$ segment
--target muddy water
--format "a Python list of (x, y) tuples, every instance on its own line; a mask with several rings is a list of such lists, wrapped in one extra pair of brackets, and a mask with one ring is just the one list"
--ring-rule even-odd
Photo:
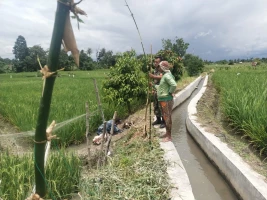
[(231, 188), (225, 181), (214, 166), (208, 159), (200, 148), (195, 142), (192, 138), (187, 131), (186, 127), (185, 122), (187, 115), (187, 107), (190, 101), (198, 92), (203, 84), (203, 79), (199, 85), (198, 89), (195, 90), (189, 99), (179, 106), (173, 110), (172, 117), (173, 121), (172, 132), (173, 142), (177, 150), (189, 177), (193, 192), (196, 200), (234, 200), (238, 199), (237, 197)]

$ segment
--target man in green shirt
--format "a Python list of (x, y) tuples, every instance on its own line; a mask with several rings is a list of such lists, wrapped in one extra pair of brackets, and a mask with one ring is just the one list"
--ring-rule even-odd
[[(154, 125), (160, 124), (160, 128), (165, 128), (165, 124), (164, 120), (162, 116), (161, 110), (157, 97), (157, 92), (155, 89), (153, 94), (154, 96), (153, 106), (154, 104), (154, 113), (156, 117), (156, 121), (155, 121), (151, 124)], [(153, 80), (154, 85), (159, 85), (162, 74), (159, 70), (159, 64), (162, 60), (163, 59), (159, 56), (156, 56), (154, 60), (154, 66), (155, 68), (153, 74), (151, 73), (149, 73), (150, 78), (154, 79)]]

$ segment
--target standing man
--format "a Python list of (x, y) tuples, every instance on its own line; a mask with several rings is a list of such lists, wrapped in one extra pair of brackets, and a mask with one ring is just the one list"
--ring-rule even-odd
[[(154, 97), (154, 104), (153, 102), (154, 108), (154, 113), (157, 119), (151, 124), (154, 125), (160, 124), (160, 128), (165, 128), (165, 122), (163, 118), (161, 113), (161, 109), (158, 100), (157, 96), (157, 92), (155, 89), (153, 93)], [(162, 79), (162, 74), (159, 70), (159, 64), (162, 60), (162, 57), (158, 56), (154, 58), (154, 70), (153, 74), (149, 73), (149, 77), (153, 79), (154, 79), (154, 86), (159, 85), (160, 81), (161, 77)]]
[(170, 66), (168, 62), (166, 61), (162, 61), (159, 65), (159, 70), (163, 75), (160, 81), (160, 84), (156, 86), (157, 90), (157, 94), (158, 100), (161, 106), (161, 109), (163, 117), (165, 121), (166, 127), (166, 134), (161, 137), (164, 137), (163, 142), (167, 142), (172, 140), (171, 136), (171, 132), (172, 122), (171, 116), (173, 104), (173, 100), (174, 92), (176, 88), (177, 84), (175, 81), (174, 77), (170, 71)]

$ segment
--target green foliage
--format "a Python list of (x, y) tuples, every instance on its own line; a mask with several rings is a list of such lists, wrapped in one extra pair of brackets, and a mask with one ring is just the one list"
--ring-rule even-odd
[(1, 179), (0, 188), (0, 199), (7, 200), (13, 199), (20, 200), (24, 200), (32, 189), (33, 187), (34, 172), (33, 165), (33, 161), (31, 157), (32, 156), (25, 156), (21, 157), (17, 156), (13, 156), (8, 153), (1, 153), (0, 156), (0, 181)]
[(234, 65), (234, 64), (233, 60), (230, 60), (228, 64), (229, 65)]
[(59, 68), (65, 68), (65, 70), (70, 70), (71, 68), (69, 65), (69, 57), (67, 53), (62, 49), (60, 52), (59, 59)]
[[(15, 199), (18, 200), (25, 200), (29, 195), (33, 188), (34, 180), (34, 170), (33, 168), (34, 164), (33, 159), (31, 155), (16, 156), (8, 153), (2, 153), (0, 156), (0, 178), (1, 182), (0, 187), (0, 199), (7, 200)], [(79, 181), (81, 169), (80, 165), (81, 165), (79, 158), (73, 155), (64, 153), (65, 152), (62, 150), (52, 154), (50, 154), (46, 171), (46, 183), (48, 187), (48, 191), (47, 198), (51, 199), (62, 199), (66, 198), (70, 199), (71, 195), (69, 194), (72, 193), (77, 192)]]
[(240, 133), (248, 138), (251, 144), (252, 144), (260, 150), (260, 153), (267, 155), (267, 125), (266, 121), (267, 117), (267, 103), (266, 105), (267, 93), (266, 68), (264, 69), (253, 70), (245, 68), (232, 68), (234, 69), (216, 71), (212, 77), (214, 82), (220, 93), (222, 108), (224, 114), (231, 124)]
[(94, 68), (94, 63), (91, 57), (82, 50), (80, 53), (80, 69), (85, 70), (93, 70)]
[(46, 63), (47, 57), (47, 53), (41, 46), (37, 45), (36, 45), (32, 47), (29, 47), (29, 55), (25, 57), (25, 59), (23, 61), (24, 65), (23, 63), (24, 68), (23, 71), (35, 71), (40, 70), (40, 68), (39, 64), (37, 60), (37, 56), (38, 56), (43, 67)]
[(175, 37), (175, 40), (173, 42), (169, 39), (165, 40), (166, 39), (162, 39), (162, 45), (164, 50), (169, 50), (177, 54), (178, 56), (183, 57), (186, 53), (187, 48), (188, 50), (189, 43), (185, 43), (183, 39), (184, 38), (181, 38)]
[(102, 199), (100, 200), (120, 199), (122, 200), (127, 199), (146, 200), (164, 200), (169, 198), (168, 190), (170, 186), (168, 182), (168, 177), (166, 173), (166, 168), (167, 166), (162, 157), (164, 152), (160, 148), (157, 140), (152, 140), (152, 144), (150, 146), (145, 140), (137, 140), (130, 143), (117, 145), (116, 146), (114, 156), (108, 158), (108, 164), (97, 171), (92, 171), (89, 176), (81, 181), (80, 190), (81, 188), (80, 194), (86, 199), (95, 200)]
[(70, 154), (66, 154), (63, 149), (57, 152), (52, 154), (51, 153), (46, 170), (47, 184), (48, 185), (47, 190), (48, 190), (47, 195), (47, 199), (71, 199), (71, 193), (77, 193), (78, 189), (81, 171), (81, 164), (80, 160), (77, 155)]
[(204, 66), (203, 60), (201, 59), (197, 56), (190, 54), (186, 54), (184, 59), (183, 62), (185, 67), (187, 71), (189, 76), (196, 76), (203, 72)]
[(128, 108), (128, 112), (131, 113), (131, 103), (136, 99), (144, 99), (145, 97), (146, 91), (144, 74), (141, 71), (142, 62), (136, 58), (136, 54), (134, 50), (127, 52), (123, 53), (118, 59), (116, 65), (110, 69), (110, 74), (109, 72), (108, 78), (103, 85), (103, 90), (105, 97), (104, 99), (108, 102), (117, 104), (121, 105), (122, 104), (126, 104)]
[(260, 58), (256, 58), (252, 60), (254, 61), (252, 62), (257, 62), (257, 65), (260, 65), (261, 63), (261, 59)]
[(161, 56), (163, 59), (164, 60), (168, 61), (173, 67), (172, 67), (171, 71), (173, 75), (174, 76), (176, 81), (180, 80), (183, 74), (183, 68), (181, 60), (179, 56), (174, 52), (170, 50), (160, 50), (157, 54), (157, 56)]
[(115, 65), (116, 61), (116, 57), (117, 56), (113, 55), (113, 51), (107, 51), (105, 50), (107, 49), (103, 48), (98, 52), (97, 53), (97, 61), (98, 63), (100, 68), (110, 68), (110, 67)]

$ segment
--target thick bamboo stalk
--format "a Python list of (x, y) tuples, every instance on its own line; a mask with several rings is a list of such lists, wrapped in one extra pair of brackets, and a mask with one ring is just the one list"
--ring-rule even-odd
[[(34, 156), (35, 170), (36, 192), (38, 194), (42, 197), (44, 197), (46, 193), (45, 173), (44, 166), (45, 147), (47, 138), (46, 137), (46, 130), (49, 114), (52, 97), (53, 88), (55, 80), (54, 75), (45, 79), (44, 82), (43, 93), (41, 97), (37, 123), (35, 135)], [(58, 68), (59, 57), (61, 46), (61, 41), (62, 41), (66, 17), (69, 13), (69, 7), (63, 4), (58, 2), (53, 31), (50, 47), (47, 66), (51, 72), (55, 72)]]

